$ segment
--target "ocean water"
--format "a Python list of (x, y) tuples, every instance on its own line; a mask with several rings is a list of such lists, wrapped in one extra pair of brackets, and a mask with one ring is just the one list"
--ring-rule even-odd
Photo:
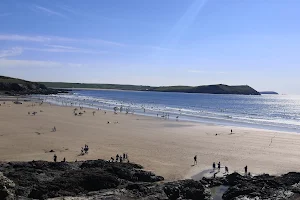
[(169, 120), (185, 120), (225, 125), (250, 127), (293, 132), (300, 132), (300, 96), (278, 95), (245, 96), (243, 95), (224, 95), (202, 94), (172, 93), (150, 92), (125, 91), (107, 90), (75, 90), (69, 94), (64, 94), (45, 96), (41, 95), (37, 97), (47, 102), (60, 105), (69, 105), (104, 109), (113, 111), (114, 107), (118, 107), (118, 112), (126, 110), (131, 113), (161, 117), (169, 115)]

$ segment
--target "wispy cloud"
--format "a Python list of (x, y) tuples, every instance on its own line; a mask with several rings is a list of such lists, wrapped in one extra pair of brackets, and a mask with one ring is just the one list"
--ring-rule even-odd
[(127, 46), (126, 44), (110, 41), (106, 40), (96, 39), (87, 39), (69, 38), (65, 37), (49, 36), (38, 36), (40, 35), (35, 36), (31, 36), (14, 34), (8, 35), (10, 34), (0, 34), (0, 40), (7, 41), (15, 41), (34, 42), (46, 43), (55, 42), (59, 42), (72, 43), (74, 42), (86, 44), (99, 44), (111, 46), (118, 46), (120, 47)]
[(79, 49), (74, 47), (69, 46), (57, 45), (45, 45), (45, 46), (53, 48), (67, 49), (72, 49), (70, 50)]
[(4, 58), (9, 57), (21, 55), (23, 51), (23, 49), (19, 47), (14, 47), (14, 48), (2, 50), (0, 50), (0, 58)]
[[(25, 47), (24, 50), (35, 51), (45, 52), (62, 53), (77, 53), (94, 54), (103, 54), (108, 52), (106, 51), (97, 51), (86, 49), (74, 48), (70, 47), (68, 48), (64, 47), (64, 48), (59, 47), (43, 48), (37, 48)], [(58, 45), (53, 45), (56, 46)]]
[(32, 8), (37, 11), (41, 11), (51, 16), (58, 16), (63, 18), (67, 18), (65, 15), (60, 13), (56, 11), (50, 10), (52, 9), (47, 8), (37, 5), (33, 5)]
[(57, 6), (60, 8), (61, 8), (61, 9), (73, 14), (82, 14), (80, 13), (75, 11), (75, 10), (68, 6), (63, 5), (59, 5), (61, 6)]
[[(160, 51), (174, 51), (174, 49), (164, 48), (165, 47), (146, 45), (142, 45), (128, 44), (105, 40), (99, 39), (87, 38), (78, 39), (80, 38), (72, 38), (66, 37), (52, 36), (36, 35), (36, 36), (12, 34), (0, 34), (0, 41), (24, 42), (33, 43), (37, 43), (51, 47), (51, 51), (49, 48), (47, 51), (56, 52), (68, 52), (61, 49), (68, 49), (72, 52), (80, 52), (79, 49), (74, 48), (69, 46), (74, 45), (78, 45), (82, 46), (86, 45), (91, 46), (95, 46), (99, 47), (100, 45), (104, 47), (109, 47), (137, 49)], [(88, 50), (83, 50), (81, 49), (83, 53), (95, 53)], [(40, 51), (46, 51), (45, 49)], [(104, 53), (102, 52), (96, 52), (99, 53)]]
[(50, 37), (36, 36), (30, 36), (18, 35), (12, 34), (14, 35), (7, 35), (3, 34), (2, 36), (0, 33), (0, 40), (5, 41), (19, 41), (36, 42), (47, 42), (51, 41), (51, 38)]
[(15, 67), (54, 67), (85, 67), (86, 65), (79, 63), (67, 63), (51, 61), (47, 61), (31, 60), (16, 60), (0, 59), (0, 68)]
[(188, 70), (189, 73), (195, 73), (210, 74), (227, 74), (227, 72), (219, 71), (213, 71), (199, 70)]

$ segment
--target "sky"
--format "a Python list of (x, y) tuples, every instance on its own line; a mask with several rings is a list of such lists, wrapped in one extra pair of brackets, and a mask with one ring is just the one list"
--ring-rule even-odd
[(188, 85), (192, 86), (214, 84), (243, 85), (249, 85), (259, 91), (271, 90), (286, 94), (300, 94), (300, 55), (300, 21), (300, 1), (296, 0), (117, 0), (25, 0), (0, 0), (0, 75), (10, 76), (35, 81), (53, 81), (87, 83), (106, 83), (148, 85), (156, 86), (179, 85)]

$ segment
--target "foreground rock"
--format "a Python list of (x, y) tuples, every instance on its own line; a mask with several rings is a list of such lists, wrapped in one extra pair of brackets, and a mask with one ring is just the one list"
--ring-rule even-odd
[(225, 200), (266, 199), (278, 200), (289, 199), (300, 199), (300, 173), (291, 172), (281, 176), (271, 176), (266, 174), (253, 177), (251, 176), (243, 176), (237, 173), (234, 173), (222, 178), (204, 178), (200, 181), (188, 180), (183, 180), (171, 182), (163, 182), (163, 177), (157, 176), (153, 173), (142, 170), (142, 166), (137, 164), (125, 163), (113, 163), (102, 160), (92, 160), (81, 162), (63, 162), (57, 163), (42, 161), (0, 163), (0, 199), (51, 199), (56, 200), (63, 199), (67, 200), (100, 199), (142, 199), (146, 200), (159, 199), (193, 199), (206, 200), (213, 199), (214, 195), (210, 192), (212, 188), (216, 189), (220, 186), (228, 188), (223, 194), (222, 198)]
[(168, 183), (162, 183), (163, 177), (157, 176), (150, 172), (144, 171), (140, 165), (128, 163), (113, 163), (102, 160), (92, 160), (94, 161), (76, 162), (71, 163), (65, 162), (56, 163), (43, 161), (23, 162), (13, 162), (0, 164), (0, 171), (2, 171), (5, 178), (6, 182), (0, 182), (0, 187), (3, 188), (8, 182), (11, 183), (10, 191), (6, 190), (2, 193), (5, 195), (1, 199), (8, 199), (14, 196), (20, 198), (46, 199), (67, 196), (71, 199), (75, 197), (78, 199), (132, 199), (175, 199), (179, 198), (186, 199), (210, 199), (210, 195), (207, 188), (199, 182), (191, 180), (186, 180)]
[(271, 176), (267, 174), (260, 175), (256, 176), (243, 176), (237, 173), (230, 174), (223, 178), (208, 179), (204, 178), (199, 181), (203, 184), (211, 188), (222, 185), (228, 187), (227, 191), (223, 194), (222, 198), (225, 200), (257, 200), (266, 199), (275, 200), (296, 199), (300, 199), (300, 173), (291, 172), (280, 176)]

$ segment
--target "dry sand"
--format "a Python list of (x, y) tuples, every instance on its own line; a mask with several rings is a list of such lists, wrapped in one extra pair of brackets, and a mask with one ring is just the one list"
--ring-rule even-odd
[[(128, 153), (129, 160), (143, 165), (146, 169), (163, 176), (168, 180), (188, 178), (204, 170), (209, 174), (212, 163), (220, 161), (222, 166), (227, 165), (230, 172), (235, 171), (243, 172), (243, 167), (247, 165), (250, 172), (255, 174), (264, 173), (278, 174), (293, 171), (299, 171), (300, 161), (300, 135), (296, 134), (245, 128), (212, 125), (188, 122), (166, 120), (129, 114), (115, 114), (111, 112), (97, 111), (94, 117), (91, 109), (83, 109), (87, 111), (81, 116), (74, 116), (73, 111), (74, 107), (61, 107), (48, 104), (29, 106), (33, 103), (26, 102), (21, 105), (15, 105), (10, 101), (0, 107), (0, 161), (16, 161), (45, 160), (52, 161), (54, 153), (48, 153), (52, 148), (58, 157), (59, 161), (66, 157), (67, 161), (94, 159), (108, 159), (124, 152)], [(89, 145), (90, 149), (87, 155), (79, 156), (80, 150), (85, 144)], [(194, 155), (198, 155), (198, 165), (192, 167)], [(35, 116), (27, 114), (34, 111), (38, 112)], [(58, 129), (55, 133), (51, 131), (54, 126)], [(235, 134), (229, 134), (232, 128)], [(112, 122), (107, 125), (107, 121)]]

